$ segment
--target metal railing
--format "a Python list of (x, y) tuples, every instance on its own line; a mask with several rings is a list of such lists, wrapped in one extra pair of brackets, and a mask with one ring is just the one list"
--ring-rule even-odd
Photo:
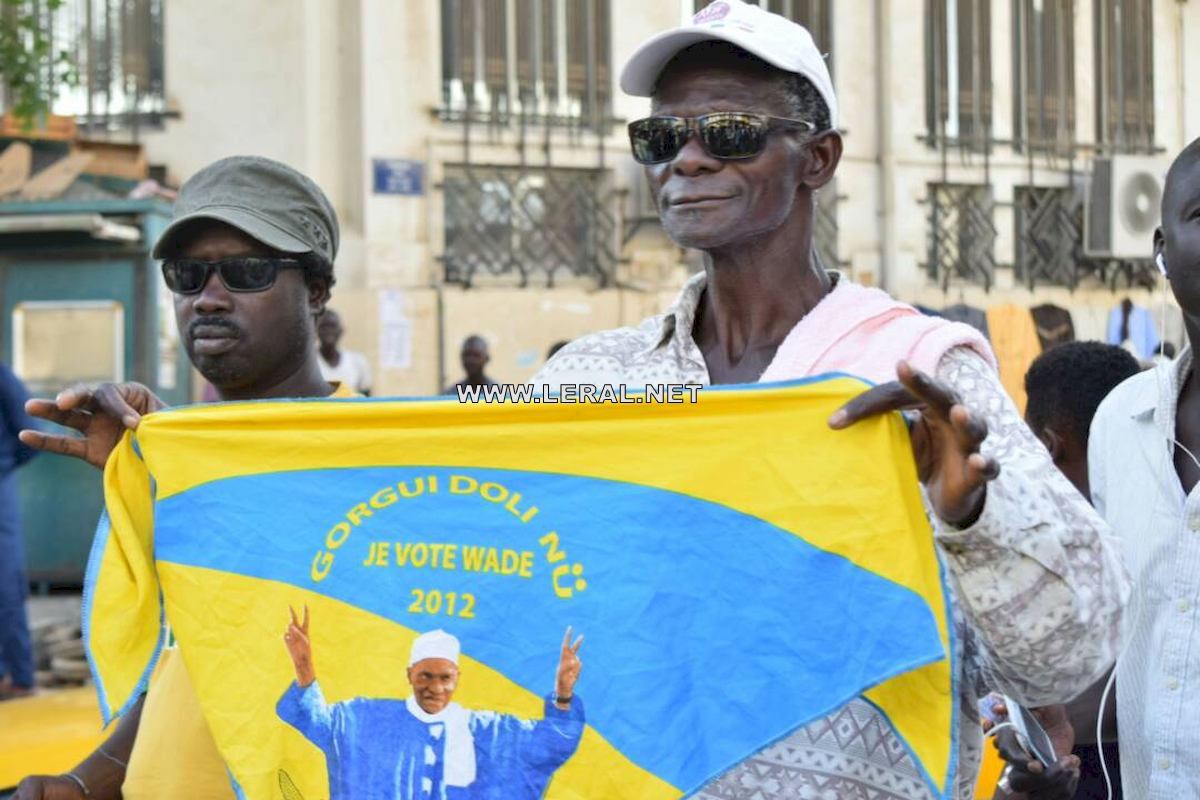
[(1075, 75), (1074, 0), (1015, 0), (1013, 50), (1014, 76), (1013, 108), (1014, 112), (1014, 147), (1069, 155), (1075, 147)]
[(442, 0), (442, 55), (443, 95), (439, 115), (443, 120), (460, 121), (469, 115), (476, 121), (506, 124), (518, 119), (535, 124), (547, 123), (559, 126), (586, 126), (600, 131), (611, 125), (610, 0)]
[(1014, 188), (1015, 220), (1015, 278), (1032, 289), (1038, 284), (1076, 287), (1086, 271), (1082, 262), (1083, 207), (1081, 192), (1070, 187), (1019, 186)]
[(565, 278), (583, 278), (602, 288), (614, 279), (618, 256), (615, 248), (617, 231), (617, 199), (608, 171), (544, 167), (534, 168), (460, 164), (446, 166), (443, 188), (445, 215), (444, 279), (448, 283), (472, 286), (481, 282), (525, 286), (539, 284), (549, 287)]
[(164, 0), (68, 0), (49, 20), (53, 51), (65, 50), (70, 53), (78, 74), (78, 86), (62, 88), (52, 107), (54, 113), (74, 117), (85, 133), (129, 131), (136, 140), (139, 128), (160, 126), (166, 113), (163, 24)]
[(1097, 138), (1112, 152), (1155, 152), (1153, 51), (1154, 33), (1151, 0), (1094, 0), (1095, 59), (1096, 121)]
[(997, 231), (993, 219), (995, 205), (990, 185), (939, 183), (930, 183), (929, 188), (930, 222), (928, 259), (926, 267), (929, 277), (937, 281), (944, 290), (957, 283), (981, 285), (987, 290), (993, 285), (996, 271), (995, 246)]
[(992, 116), (992, 91), (990, 26), (991, 0), (926, 0), (926, 100), (928, 141), (932, 147), (944, 147), (951, 143), (962, 149), (987, 152), (991, 146)]

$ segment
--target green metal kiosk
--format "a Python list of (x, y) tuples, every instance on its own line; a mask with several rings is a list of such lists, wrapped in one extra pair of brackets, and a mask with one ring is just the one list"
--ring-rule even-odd
[[(134, 380), (145, 383), (170, 404), (186, 403), (191, 396), (191, 369), (176, 332), (172, 301), (149, 251), (169, 219), (170, 206), (158, 200), (96, 199), (0, 203), (0, 354), (35, 396), (51, 397), (71, 383)], [(37, 584), (80, 584), (102, 504), (100, 472), (73, 459), (44, 453), (18, 472), (30, 579)]]

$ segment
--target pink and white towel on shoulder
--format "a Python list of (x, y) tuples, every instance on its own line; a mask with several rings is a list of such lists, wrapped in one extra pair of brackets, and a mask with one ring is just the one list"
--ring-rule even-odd
[(783, 381), (832, 372), (842, 372), (878, 383), (896, 380), (896, 363), (903, 359), (927, 374), (934, 375), (943, 356), (954, 347), (967, 347), (975, 351), (995, 370), (996, 362), (988, 342), (980, 332), (967, 324), (926, 316), (911, 306), (894, 299), (882, 290), (855, 284), (842, 277), (831, 292), (796, 325), (781, 344), (774, 358), (761, 377), (760, 382)]

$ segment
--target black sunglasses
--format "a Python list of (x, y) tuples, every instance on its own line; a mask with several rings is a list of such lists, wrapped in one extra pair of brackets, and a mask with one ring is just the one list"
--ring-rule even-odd
[(275, 283), (279, 270), (304, 267), (299, 260), (287, 258), (236, 257), (213, 261), (177, 258), (164, 260), (162, 264), (163, 277), (169, 289), (176, 294), (189, 295), (201, 292), (213, 271), (217, 273), (226, 289), (232, 292), (260, 292), (268, 289)]
[(769, 132), (780, 129), (803, 129), (812, 134), (817, 126), (805, 120), (777, 117), (749, 112), (716, 112), (696, 117), (655, 116), (631, 122), (628, 130), (635, 160), (646, 165), (666, 162), (674, 159), (692, 134), (696, 133), (705, 151), (713, 157), (724, 160), (748, 159), (760, 155), (765, 149)]
[(723, 161), (735, 161), (741, 158), (753, 158), (767, 149), (767, 135), (774, 130), (801, 130), (813, 133), (817, 128), (812, 122), (749, 112), (717, 112), (700, 116), (648, 116), (643, 120), (637, 120), (629, 123), (629, 141), (634, 149), (634, 159), (641, 164), (660, 164), (677, 156), (694, 132), (707, 154)]

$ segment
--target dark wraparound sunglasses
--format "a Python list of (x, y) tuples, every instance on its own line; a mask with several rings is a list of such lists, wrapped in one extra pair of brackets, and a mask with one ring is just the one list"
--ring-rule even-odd
[(301, 262), (291, 258), (270, 258), (240, 257), (212, 261), (176, 258), (165, 260), (162, 264), (162, 272), (168, 288), (175, 293), (185, 295), (196, 294), (203, 290), (212, 272), (216, 272), (227, 290), (240, 293), (266, 291), (275, 283), (279, 269), (303, 268)]
[(656, 116), (630, 122), (628, 130), (635, 160), (646, 165), (666, 162), (674, 159), (694, 132), (705, 150), (712, 157), (724, 160), (748, 159), (760, 155), (766, 147), (768, 135), (774, 130), (801, 129), (812, 134), (817, 126), (805, 120), (777, 117), (749, 112), (716, 112), (692, 118), (668, 116)]

